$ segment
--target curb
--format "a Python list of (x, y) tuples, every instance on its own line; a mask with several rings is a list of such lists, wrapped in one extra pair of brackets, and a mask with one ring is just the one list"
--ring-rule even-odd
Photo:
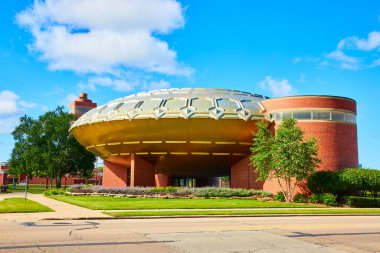
[(380, 214), (272, 214), (274, 215), (268, 214), (258, 214), (256, 215), (187, 215), (165, 216), (129, 216), (111, 217), (113, 216), (107, 217), (89, 217), (67, 218), (43, 218), (40, 220), (53, 220), (51, 221), (58, 220), (107, 220), (128, 219), (160, 219), (183, 218), (241, 218), (248, 217), (246, 218), (253, 217), (305, 217), (336, 216), (380, 216)]

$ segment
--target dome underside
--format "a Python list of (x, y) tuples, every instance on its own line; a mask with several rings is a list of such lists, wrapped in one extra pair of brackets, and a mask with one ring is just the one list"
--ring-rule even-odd
[(267, 98), (263, 96), (234, 90), (220, 89), (196, 88), (190, 89), (184, 88), (182, 89), (165, 89), (139, 93), (117, 99), (91, 110), (78, 119), (72, 126), (72, 128), (82, 125), (115, 120), (153, 119), (174, 118), (203, 118), (226, 119), (239, 119), (246, 120), (261, 119), (264, 117), (260, 112), (262, 108), (259, 102)]

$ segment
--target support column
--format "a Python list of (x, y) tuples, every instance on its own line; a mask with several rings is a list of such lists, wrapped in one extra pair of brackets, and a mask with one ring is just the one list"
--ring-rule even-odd
[(256, 180), (258, 176), (259, 175), (255, 172), (250, 164), (249, 155), (231, 166), (231, 188), (235, 188), (252, 189), (262, 190), (264, 182), (257, 182)]
[(104, 160), (103, 169), (103, 179), (102, 186), (105, 187), (124, 187), (128, 186), (128, 169), (127, 167), (120, 164), (116, 164), (106, 160)]
[(140, 186), (155, 186), (155, 172), (154, 165), (141, 158), (140, 156), (133, 154), (131, 154), (131, 187)]
[(171, 185), (170, 179), (172, 178), (169, 175), (165, 174), (155, 174), (155, 186), (158, 187), (166, 187)]

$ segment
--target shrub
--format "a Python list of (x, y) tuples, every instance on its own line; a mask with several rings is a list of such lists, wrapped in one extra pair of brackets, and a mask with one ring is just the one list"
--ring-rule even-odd
[(49, 189), (51, 190), (47, 190), (42, 193), (46, 196), (57, 195), (65, 195), (66, 193), (66, 191), (62, 189)]
[(346, 195), (365, 196), (365, 194), (369, 193), (373, 196), (377, 196), (380, 192), (380, 171), (378, 170), (368, 169), (348, 168), (333, 172), (327, 171), (319, 171), (312, 174), (308, 179), (307, 185), (310, 191), (315, 194), (328, 193), (341, 197)]
[(311, 194), (313, 195), (309, 196), (308, 201), (310, 203), (318, 203), (320, 202), (320, 198), (319, 194)]
[(335, 194), (340, 191), (341, 187), (340, 184), (339, 176), (336, 172), (332, 171), (318, 171), (309, 176), (309, 177), (307, 181), (307, 186), (309, 190), (313, 193), (317, 194), (326, 193), (330, 193)]
[(285, 202), (285, 197), (283, 193), (282, 192), (278, 192), (274, 197), (275, 202), (276, 201)]
[(160, 193), (167, 193), (165, 194), (172, 193), (176, 193), (177, 189), (175, 187), (169, 186), (167, 187), (154, 187), (150, 190), (153, 192)]
[(380, 198), (366, 197), (360, 197), (352, 196), (348, 198), (348, 205), (351, 207), (380, 207)]
[(297, 194), (296, 194), (294, 198), (294, 202), (299, 203), (304, 203), (308, 202), (308, 196), (304, 194), (299, 194), (301, 193)]
[(336, 200), (337, 198), (336, 196), (330, 193), (323, 193), (321, 194), (313, 194), (308, 198), (308, 202), (311, 203), (321, 203), (332, 206), (336, 206), (337, 204)]
[(319, 201), (322, 203), (327, 204), (325, 205), (335, 206), (337, 205), (336, 198), (337, 197), (330, 193), (323, 193), (319, 195)]

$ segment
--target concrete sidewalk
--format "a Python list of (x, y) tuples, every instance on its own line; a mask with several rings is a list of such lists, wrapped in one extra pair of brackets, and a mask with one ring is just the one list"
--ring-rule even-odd
[[(16, 221), (19, 222), (40, 220), (47, 219), (80, 219), (78, 218), (87, 219), (110, 217), (110, 216), (103, 214), (101, 210), (92, 210), (70, 204), (45, 197), (43, 194), (36, 194), (28, 193), (27, 198), (37, 202), (50, 208), (56, 212), (49, 212), (27, 213), (0, 213), (0, 220)], [(24, 198), (24, 192), (15, 192), (7, 194), (0, 194), (0, 201), (6, 198)]]

